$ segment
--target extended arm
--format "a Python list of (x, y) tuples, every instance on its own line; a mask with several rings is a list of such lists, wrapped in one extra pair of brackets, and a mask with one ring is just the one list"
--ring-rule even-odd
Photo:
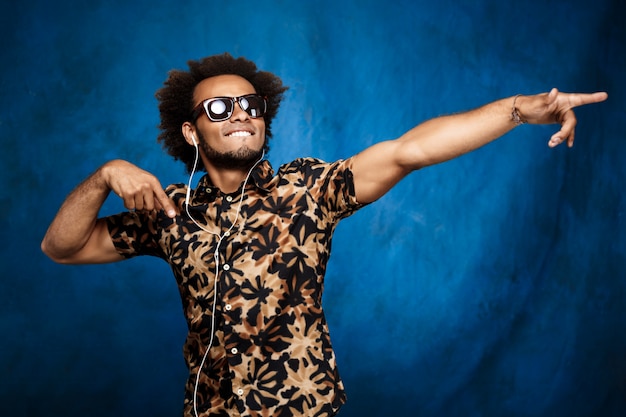
[(554, 89), (550, 92), (531, 96), (521, 96), (502, 99), (468, 112), (432, 119), (415, 127), (397, 139), (379, 143), (354, 156), (353, 171), (358, 202), (366, 203), (371, 202), (383, 195), (405, 176), (415, 170), (431, 165), (446, 161), (476, 149), (502, 136), (514, 128), (518, 124), (512, 119), (513, 101), (522, 121), (534, 124), (561, 123), (561, 129), (550, 138), (549, 146), (554, 147), (566, 141), (571, 148), (573, 144), (576, 119), (572, 108), (582, 105), (604, 101), (608, 95), (602, 92), (590, 94), (562, 93)]
[(171, 218), (176, 215), (174, 204), (166, 195), (157, 179), (151, 174), (125, 161), (115, 160), (104, 165), (84, 181), (67, 197), (45, 235), (41, 245), (42, 250), (53, 260), (60, 263), (102, 263), (119, 261), (123, 259), (115, 249), (104, 220), (98, 218), (99, 211), (111, 190), (123, 199), (126, 207), (131, 210), (145, 210), (164, 209)]

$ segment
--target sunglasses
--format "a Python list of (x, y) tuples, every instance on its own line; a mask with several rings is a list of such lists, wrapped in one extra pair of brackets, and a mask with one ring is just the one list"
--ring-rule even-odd
[(193, 121), (197, 120), (203, 110), (211, 121), (216, 122), (227, 120), (232, 116), (234, 110), (235, 102), (239, 104), (240, 108), (246, 112), (250, 117), (255, 118), (261, 117), (265, 114), (267, 105), (266, 100), (263, 96), (256, 94), (249, 94), (238, 97), (217, 97), (204, 100), (193, 109), (192, 114)]

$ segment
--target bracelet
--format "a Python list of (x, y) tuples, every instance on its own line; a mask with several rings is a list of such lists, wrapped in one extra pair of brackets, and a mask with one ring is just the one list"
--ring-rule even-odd
[(527, 123), (527, 121), (523, 119), (515, 105), (517, 98), (522, 94), (518, 94), (514, 97), (513, 102), (511, 116), (511, 120), (517, 125), (519, 125)]

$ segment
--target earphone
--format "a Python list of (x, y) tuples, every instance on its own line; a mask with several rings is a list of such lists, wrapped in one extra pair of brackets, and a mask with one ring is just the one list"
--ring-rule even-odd
[(196, 170), (199, 157), (199, 151), (197, 142), (193, 133), (191, 133), (192, 142), (195, 148), (195, 157), (193, 166), (188, 183), (185, 202), (185, 211), (190, 220), (198, 227), (202, 230), (217, 237), (218, 240), (213, 255), (215, 263), (212, 314), (211, 321), (210, 340), (198, 369), (194, 386), (193, 405), (195, 417), (198, 417), (197, 406), (197, 394), (200, 375), (213, 344), (213, 339), (215, 331), (215, 316), (217, 300), (219, 264), (219, 251), (221, 244), (225, 237), (230, 236), (230, 232), (234, 229), (238, 222), (245, 192), (248, 181), (254, 169), (263, 159), (265, 155), (265, 149), (263, 149), (262, 154), (259, 160), (255, 162), (248, 172), (241, 188), (241, 193), (234, 220), (228, 230), (221, 234), (208, 230), (197, 222), (191, 215), (189, 211), (189, 206), (192, 182)]
[(191, 131), (191, 136), (192, 140), (195, 150), (195, 158), (193, 167), (189, 180), (186, 195), (185, 204), (188, 216), (193, 219), (189, 213), (188, 208), (190, 197), (192, 179), (196, 169), (199, 156), (198, 144), (195, 138), (195, 135)]

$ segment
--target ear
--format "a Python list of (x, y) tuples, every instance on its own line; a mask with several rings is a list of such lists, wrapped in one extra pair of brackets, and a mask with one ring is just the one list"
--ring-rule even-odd
[(193, 146), (197, 146), (197, 137), (195, 133), (195, 129), (193, 125), (189, 122), (184, 122), (181, 129), (186, 141), (188, 144)]

